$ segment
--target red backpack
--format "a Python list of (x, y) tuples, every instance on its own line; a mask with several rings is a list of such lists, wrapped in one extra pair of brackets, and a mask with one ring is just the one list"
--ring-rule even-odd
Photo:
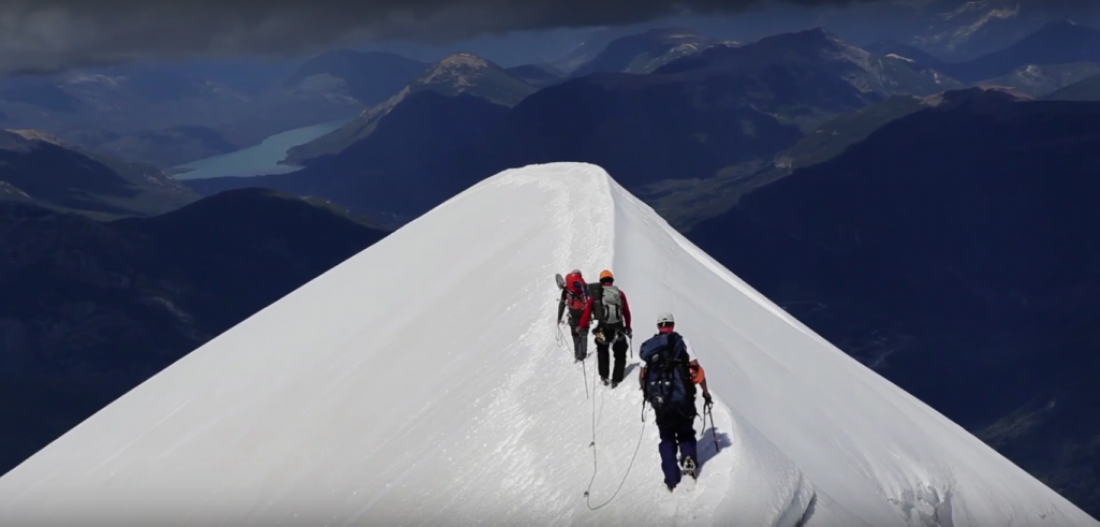
[(565, 290), (567, 294), (568, 309), (576, 311), (585, 309), (587, 302), (587, 295), (588, 289), (581, 274), (577, 273), (573, 273), (566, 276), (565, 281)]

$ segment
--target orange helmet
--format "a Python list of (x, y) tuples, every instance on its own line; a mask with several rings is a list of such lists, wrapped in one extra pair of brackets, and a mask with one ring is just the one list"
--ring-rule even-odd
[(604, 270), (599, 274), (600, 280), (601, 282), (605, 280), (606, 279), (610, 280), (614, 280), (614, 276), (610, 270)]

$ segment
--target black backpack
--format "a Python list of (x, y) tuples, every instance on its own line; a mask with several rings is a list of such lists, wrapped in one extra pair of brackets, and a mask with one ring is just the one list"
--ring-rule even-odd
[(660, 417), (678, 414), (684, 417), (695, 417), (695, 388), (691, 378), (686, 350), (682, 338), (675, 332), (657, 334), (643, 343), (639, 352), (639, 357), (646, 362), (646, 368), (643, 388), (646, 400)]
[(592, 302), (591, 319), (596, 322), (602, 322), (604, 318), (602, 296), (603, 298), (603, 287), (601, 283), (597, 282), (588, 284), (589, 296)]

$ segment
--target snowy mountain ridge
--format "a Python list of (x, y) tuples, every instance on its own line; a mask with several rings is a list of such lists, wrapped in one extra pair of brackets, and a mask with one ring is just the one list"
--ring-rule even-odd
[[(694, 246), (597, 166), (562, 162), (509, 170), (477, 184), (223, 334), (127, 394), (0, 479), (0, 525), (266, 525), (437, 524), (851, 526), (1099, 525), (1088, 516), (962, 429), (823, 340)], [(651, 333), (658, 312), (673, 311), (681, 332), (690, 338), (715, 396), (714, 429), (705, 424), (699, 438), (701, 479), (668, 493), (661, 481), (653, 414), (643, 414), (634, 358), (623, 385), (612, 391), (594, 382), (594, 360), (575, 365), (553, 322), (557, 297), (552, 275), (576, 267), (590, 276), (610, 267), (630, 299), (638, 344)]]

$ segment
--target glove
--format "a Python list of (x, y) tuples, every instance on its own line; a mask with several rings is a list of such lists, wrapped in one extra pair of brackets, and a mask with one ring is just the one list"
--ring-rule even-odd
[(623, 331), (625, 335), (629, 338), (632, 338), (632, 329), (630, 328), (625, 328)]
[(703, 396), (706, 406), (712, 406), (713, 403), (711, 395), (708, 390), (708, 392), (703, 392)]

